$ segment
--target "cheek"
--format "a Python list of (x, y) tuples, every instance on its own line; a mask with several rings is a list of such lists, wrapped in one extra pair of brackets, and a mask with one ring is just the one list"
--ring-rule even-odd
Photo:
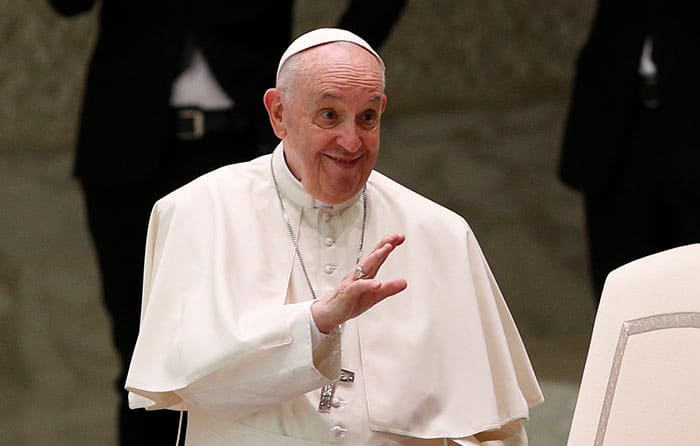
[(371, 148), (370, 150), (378, 150), (378, 147), (380, 139), (380, 130), (378, 125), (374, 130), (368, 131), (364, 134), (362, 138), (367, 146)]
[(376, 160), (378, 156), (380, 145), (380, 139), (378, 133), (373, 133), (367, 137), (364, 141), (367, 148), (369, 157), (373, 160)]

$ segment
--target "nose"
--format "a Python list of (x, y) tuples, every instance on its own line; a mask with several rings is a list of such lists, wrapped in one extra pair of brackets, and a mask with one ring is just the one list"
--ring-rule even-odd
[(362, 144), (362, 140), (356, 124), (354, 123), (348, 123), (341, 128), (337, 139), (338, 145), (342, 147), (345, 150), (352, 153), (357, 152), (361, 148)]

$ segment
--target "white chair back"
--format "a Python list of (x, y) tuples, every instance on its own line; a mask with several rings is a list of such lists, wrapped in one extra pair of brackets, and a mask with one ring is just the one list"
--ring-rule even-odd
[(595, 322), (567, 446), (700, 445), (700, 244), (693, 244), (655, 254), (627, 264), (610, 273), (605, 284)]

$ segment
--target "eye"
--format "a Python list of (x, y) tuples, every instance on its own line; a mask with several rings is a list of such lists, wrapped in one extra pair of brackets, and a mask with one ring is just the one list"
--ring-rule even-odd
[(361, 114), (358, 118), (359, 125), (368, 130), (372, 129), (376, 127), (379, 121), (379, 114), (376, 110), (372, 109), (368, 109)]
[(325, 109), (320, 111), (316, 120), (315, 121), (316, 124), (323, 128), (330, 128), (337, 124), (339, 117), (335, 110), (331, 109)]

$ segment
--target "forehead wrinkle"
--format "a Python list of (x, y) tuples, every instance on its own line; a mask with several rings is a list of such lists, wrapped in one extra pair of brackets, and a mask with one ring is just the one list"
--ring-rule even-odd
[(324, 98), (340, 99), (340, 94), (334, 93), (356, 89), (366, 90), (368, 92), (374, 92), (374, 98), (380, 98), (383, 91), (380, 77), (370, 75), (365, 71), (349, 66), (347, 67), (338, 67), (318, 73), (318, 77), (312, 80), (311, 84), (313, 89), (319, 97)]
[(365, 87), (370, 88), (374, 87), (379, 88), (381, 84), (381, 78), (379, 75), (355, 65), (347, 64), (338, 64), (334, 66), (326, 69), (321, 73), (319, 81), (322, 82), (332, 82), (335, 80), (353, 86)]
[(309, 74), (319, 82), (333, 81), (334, 77), (337, 81), (359, 86), (370, 87), (378, 86), (381, 90), (383, 82), (383, 71), (378, 61), (373, 55), (360, 47), (348, 42), (337, 42), (307, 50), (302, 56), (306, 59)]
[[(340, 101), (344, 98), (340, 95), (329, 92), (325, 93), (320, 93), (319, 95), (320, 101), (328, 100), (333, 101)], [(365, 104), (368, 106), (371, 104), (381, 104), (381, 95), (378, 94), (374, 96), (367, 100)]]

